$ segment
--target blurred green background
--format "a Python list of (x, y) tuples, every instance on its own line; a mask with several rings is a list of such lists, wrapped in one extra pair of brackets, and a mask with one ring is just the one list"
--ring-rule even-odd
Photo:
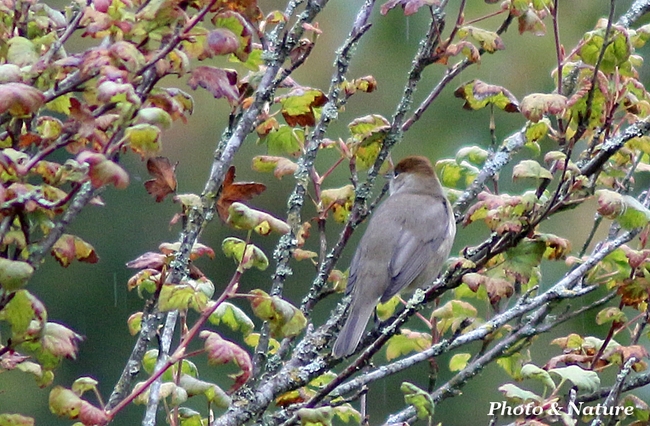
[[(47, 306), (50, 320), (62, 322), (84, 336), (77, 361), (66, 360), (56, 372), (55, 384), (69, 387), (78, 376), (90, 375), (99, 381), (102, 395), (107, 399), (136, 340), (127, 331), (126, 318), (142, 308), (143, 300), (126, 290), (126, 282), (134, 272), (123, 265), (146, 251), (155, 251), (160, 243), (176, 241), (180, 228), (168, 224), (177, 207), (168, 200), (158, 205), (145, 191), (142, 183), (149, 179), (144, 162), (132, 154), (123, 159), (132, 179), (130, 186), (121, 192), (111, 187), (104, 193), (105, 207), (88, 207), (68, 231), (95, 245), (101, 260), (95, 265), (75, 263), (65, 270), (49, 258), (28, 286)], [(551, 92), (554, 86), (549, 73), (556, 62), (550, 19), (546, 19), (547, 36), (518, 35), (516, 22), (503, 37), (506, 50), (482, 57), (481, 64), (470, 68), (448, 87), (393, 151), (393, 159), (412, 154), (423, 154), (434, 160), (452, 156), (463, 145), (489, 146), (489, 111), (471, 112), (462, 109), (462, 101), (453, 97), (453, 89), (474, 78), (506, 87), (519, 99), (531, 92)], [(349, 79), (372, 74), (380, 84), (376, 93), (355, 95), (327, 134), (330, 139), (347, 138), (347, 122), (372, 112), (390, 118), (399, 99), (413, 55), (428, 22), (426, 10), (406, 18), (399, 8), (382, 17), (376, 9), (372, 28), (363, 39), (351, 67)], [(229, 116), (226, 101), (213, 99), (206, 90), (190, 91), (185, 78), (163, 80), (164, 85), (180, 87), (190, 92), (195, 99), (195, 112), (187, 124), (179, 122), (163, 135), (163, 155), (178, 163), (179, 192), (201, 192), (210, 167), (213, 151)], [(335, 51), (346, 37), (362, 0), (332, 0), (317, 20), (322, 31), (311, 58), (292, 76), (302, 85), (328, 89)], [(486, 424), (489, 402), (502, 400), (495, 388), (507, 378), (498, 367), (490, 367), (463, 389), (463, 396), (445, 401), (436, 408), (435, 422), (456, 426)], [(65, 425), (73, 422), (53, 418), (47, 406), (48, 389), (39, 389), (30, 377), (17, 372), (0, 374), (0, 412), (19, 412), (36, 417), (38, 425)], [(291, 176), (280, 180), (250, 170), (250, 158), (266, 151), (250, 136), (236, 159), (238, 180), (264, 181), (269, 189), (250, 204), (283, 217), (286, 207), (286, 197), (293, 185)], [(574, 0), (559, 3), (561, 41), (569, 52), (587, 30), (592, 29), (598, 19), (607, 15), (609, 0)], [(398, 385), (405, 380), (426, 388), (428, 368), (425, 364), (373, 385), (369, 394), (370, 424), (382, 423), (387, 414), (405, 407)], [(235, 265), (219, 253), (222, 239), (231, 235), (242, 236), (214, 221), (201, 238), (218, 253), (215, 260), (201, 259), (198, 264), (219, 290), (228, 282)], [(543, 225), (544, 230), (572, 239), (578, 249), (594, 221), (592, 206), (584, 206)], [(286, 297), (297, 304), (311, 282), (314, 270), (307, 262), (294, 263), (295, 273), (286, 283)], [(524, 125), (522, 116), (498, 111), (496, 115), (496, 133), (499, 141)], [(249, 272), (242, 278), (241, 293), (257, 287), (268, 290), (273, 267), (265, 272)], [(454, 252), (480, 241), (486, 234), (479, 224), (459, 230)], [(603, 333), (589, 315), (555, 333)], [(442, 64), (428, 68), (416, 99), (422, 100), (444, 72)], [(560, 351), (542, 338), (534, 344), (533, 360), (541, 362)], [(465, 18), (474, 19), (498, 8), (478, 0), (469, 0)], [(115, 425), (140, 424), (142, 407), (131, 407), (117, 417)], [(543, 286), (548, 286), (564, 272), (564, 263), (544, 265)], [(227, 389), (231, 382), (219, 369), (201, 368), (204, 379), (215, 380)], [(343, 166), (325, 185), (333, 188), (349, 182)], [(323, 173), (337, 156), (334, 152), (323, 152), (316, 165)], [(271, 255), (276, 237), (255, 237), (254, 241)], [(336, 301), (332, 300), (318, 307), (314, 323), (320, 324)], [(523, 191), (523, 184), (509, 185), (510, 169), (503, 171), (502, 190)], [(447, 32), (455, 20), (459, 1), (449, 2)], [(440, 370), (439, 385), (450, 377), (446, 367), (447, 356), (438, 360)], [(260, 1), (263, 12), (285, 6), (283, 1)], [(498, 16), (476, 25), (494, 30), (503, 19)], [(88, 40), (73, 40), (67, 51), (76, 52), (88, 45)], [(328, 222), (330, 243), (336, 239), (340, 225)], [(338, 267), (346, 269), (353, 249), (347, 249)], [(631, 4), (630, 0), (617, 2), (617, 18)], [(303, 216), (306, 221), (315, 212), (309, 204)], [(545, 140), (541, 148), (548, 151), (553, 145)], [(215, 59), (210, 64), (233, 66)], [(191, 404), (204, 409), (202, 399)], [(308, 248), (316, 249), (316, 241), (309, 241)], [(237, 304), (248, 310), (248, 304), (242, 300)], [(424, 328), (414, 320), (409, 327)], [(378, 354), (376, 362), (382, 362), (384, 354)], [(358, 232), (349, 247), (354, 247)]]

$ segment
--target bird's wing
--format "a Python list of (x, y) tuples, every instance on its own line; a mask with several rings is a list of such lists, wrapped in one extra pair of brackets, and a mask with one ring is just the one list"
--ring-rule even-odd
[(358, 260), (361, 254), (361, 250), (357, 249), (354, 255), (350, 265), (346, 290), (346, 296), (352, 293), (353, 288), (357, 278), (358, 264)]
[[(436, 254), (449, 231), (449, 217), (451, 213), (443, 199), (437, 198), (435, 202), (431, 203), (431, 207), (419, 212), (417, 220), (407, 227), (403, 227), (392, 255), (389, 267), (391, 281), (380, 301), (385, 302), (404, 289), (416, 279)], [(445, 260), (441, 259), (441, 264)]]

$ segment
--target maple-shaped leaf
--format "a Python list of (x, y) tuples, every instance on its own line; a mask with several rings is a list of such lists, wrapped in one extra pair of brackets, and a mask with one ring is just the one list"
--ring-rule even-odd
[(23, 117), (35, 112), (41, 107), (46, 97), (37, 89), (22, 83), (13, 82), (0, 85), (0, 113), (8, 113), (15, 117)]
[(68, 234), (63, 234), (57, 241), (50, 252), (63, 267), (67, 267), (74, 259), (84, 262), (91, 263), (96, 263), (99, 259), (93, 247), (88, 243), (76, 236)]
[(205, 340), (204, 346), (207, 356), (209, 365), (222, 365), (231, 362), (238, 366), (241, 370), (238, 374), (230, 375), (235, 381), (231, 389), (233, 391), (241, 387), (248, 379), (252, 373), (252, 362), (249, 354), (239, 346), (232, 342), (222, 338), (218, 333), (205, 330), (200, 332), (199, 336)]
[(248, 200), (262, 193), (266, 188), (265, 184), (254, 182), (234, 182), (235, 178), (235, 166), (230, 166), (224, 178), (221, 193), (217, 201), (217, 210), (220, 217), (225, 223), (229, 217), (229, 206), (235, 202)]
[(175, 174), (175, 170), (177, 163), (172, 165), (169, 159), (165, 157), (156, 157), (147, 159), (147, 169), (150, 175), (151, 175), (155, 178), (147, 181), (143, 184), (148, 193), (155, 197), (156, 202), (161, 202), (168, 195), (176, 192), (177, 186), (177, 180)]
[(110, 183), (119, 189), (125, 189), (129, 182), (129, 177), (126, 171), (116, 163), (108, 159), (102, 154), (89, 151), (83, 151), (77, 155), (76, 160), (79, 163), (87, 163), (89, 166), (88, 175), (94, 188), (98, 188)]
[(389, 0), (381, 6), (380, 13), (385, 16), (389, 11), (399, 5), (403, 8), (405, 17), (411, 15), (417, 12), (421, 7), (426, 6), (438, 6), (441, 2), (438, 0)]
[(208, 66), (198, 66), (192, 71), (192, 75), (188, 81), (188, 84), (193, 90), (200, 86), (206, 89), (216, 98), (226, 98), (231, 105), (236, 104), (239, 98), (239, 92), (237, 88), (237, 72), (229, 69), (224, 69)]
[(480, 80), (475, 79), (468, 82), (457, 88), (454, 92), (455, 97), (466, 100), (463, 109), (474, 110), (482, 109), (488, 105), (493, 105), (502, 110), (510, 113), (519, 112), (519, 105), (517, 100), (513, 94), (504, 87), (486, 83)]
[(281, 111), (284, 118), (288, 125), (292, 127), (301, 126), (314, 126), (316, 120), (314, 108), (322, 107), (327, 102), (327, 98), (323, 92), (317, 89), (299, 87), (294, 89), (288, 94), (277, 99), (281, 103), (282, 107)]

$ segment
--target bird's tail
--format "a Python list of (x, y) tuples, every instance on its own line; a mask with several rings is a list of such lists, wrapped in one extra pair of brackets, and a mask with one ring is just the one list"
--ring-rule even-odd
[(369, 319), (373, 312), (375, 307), (375, 303), (368, 303), (368, 301), (362, 301), (365, 303), (353, 304), (350, 309), (350, 312), (343, 327), (340, 332), (331, 352), (335, 358), (339, 358), (347, 356), (354, 352), (360, 341)]

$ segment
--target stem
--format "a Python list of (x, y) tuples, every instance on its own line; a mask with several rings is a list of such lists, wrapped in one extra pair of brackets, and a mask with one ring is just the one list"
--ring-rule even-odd
[(173, 365), (183, 359), (186, 355), (186, 349), (190, 342), (196, 337), (211, 315), (215, 312), (219, 305), (227, 299), (232, 290), (239, 281), (242, 274), (240, 271), (236, 271), (227, 286), (220, 296), (215, 302), (215, 304), (208, 309), (204, 310), (193, 326), (184, 337), (174, 352), (154, 372), (137, 390), (135, 390), (113, 408), (107, 412), (107, 417), (111, 420), (124, 408), (145, 391), (168, 369)]

